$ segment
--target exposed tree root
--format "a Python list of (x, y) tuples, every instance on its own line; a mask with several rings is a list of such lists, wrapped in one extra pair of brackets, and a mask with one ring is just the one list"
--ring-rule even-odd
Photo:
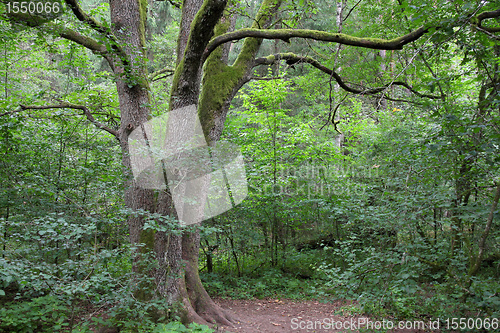
[[(190, 312), (189, 308), (206, 322), (212, 324), (216, 324), (233, 327), (232, 323), (236, 321), (228, 311), (224, 310), (213, 301), (206, 291), (201, 282), (198, 271), (199, 232), (192, 233), (183, 235), (182, 243), (183, 247), (184, 270), (185, 272), (183, 299), (189, 301), (188, 312)], [(193, 321), (200, 322), (198, 319)]]

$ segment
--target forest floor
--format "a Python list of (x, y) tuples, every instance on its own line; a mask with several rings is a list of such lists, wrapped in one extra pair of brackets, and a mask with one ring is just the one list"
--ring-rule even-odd
[[(218, 332), (235, 333), (270, 333), (293, 332), (313, 333), (332, 332), (360, 332), (359, 328), (364, 332), (369, 331), (374, 332), (387, 331), (396, 333), (439, 332), (439, 330), (399, 329), (385, 330), (381, 329), (365, 330), (367, 321), (372, 321), (372, 325), (383, 325), (382, 320), (371, 319), (365, 316), (351, 313), (345, 310), (348, 303), (340, 301), (333, 303), (323, 303), (316, 301), (290, 300), (280, 299), (251, 300), (216, 299), (216, 303), (231, 313), (236, 320), (234, 327), (220, 327)], [(394, 321), (394, 327), (397, 328), (398, 323)], [(327, 326), (332, 323), (334, 327)], [(391, 325), (386, 321), (386, 326)], [(323, 327), (323, 323), (328, 324)]]

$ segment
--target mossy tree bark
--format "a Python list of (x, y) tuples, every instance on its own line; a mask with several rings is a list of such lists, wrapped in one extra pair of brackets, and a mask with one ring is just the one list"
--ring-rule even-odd
[[(202, 70), (202, 56), (208, 42), (213, 35), (214, 28), (220, 19), (227, 4), (226, 0), (207, 1), (197, 0), (185, 0), (183, 4), (183, 13), (177, 47), (178, 53), (177, 66), (172, 87), (170, 109), (176, 109), (191, 105), (197, 105), (200, 93), (200, 82)], [(230, 326), (232, 319), (229, 314), (214, 303), (202, 285), (198, 272), (199, 243), (200, 239), (199, 232), (186, 232), (180, 237), (170, 235), (180, 247), (173, 249), (178, 255), (178, 259), (182, 259), (184, 274), (180, 274), (177, 280), (177, 289), (179, 293), (179, 298), (184, 306), (187, 321), (193, 321), (205, 323), (216, 323)], [(175, 213), (170, 205), (166, 210), (159, 211), (163, 214), (171, 215)], [(176, 264), (175, 271), (180, 267)], [(182, 260), (177, 260), (178, 264)]]

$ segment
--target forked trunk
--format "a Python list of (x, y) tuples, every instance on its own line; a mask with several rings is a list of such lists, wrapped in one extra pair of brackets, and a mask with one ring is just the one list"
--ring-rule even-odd
[[(253, 66), (253, 60), (261, 44), (261, 40), (247, 39), (232, 71), (227, 64), (227, 53), (229, 45), (220, 48), (212, 53), (204, 67), (208, 73), (201, 83), (203, 53), (215, 30), (222, 34), (233, 26), (235, 22), (227, 18), (221, 19), (227, 0), (213, 0), (209, 1), (195, 0), (185, 0), (183, 4), (183, 14), (177, 49), (178, 53), (177, 67), (172, 88), (170, 108), (174, 110), (194, 105), (197, 107), (206, 140), (209, 145), (214, 145), (220, 137), (230, 102), (237, 90), (247, 81)], [(110, 0), (113, 31), (121, 42), (128, 57), (129, 64), (123, 65), (123, 59), (114, 59), (112, 66), (118, 78), (117, 83), (121, 112), (121, 124), (119, 136), (123, 154), (123, 162), (129, 181), (129, 185), (125, 198), (126, 205), (132, 209), (159, 213), (170, 216), (177, 216), (173, 203), (172, 197), (168, 191), (162, 191), (156, 195), (153, 190), (140, 188), (131, 175), (131, 162), (128, 138), (132, 131), (150, 119), (150, 99), (145, 58), (145, 38), (146, 0), (132, 0), (128, 1)], [(163, 298), (171, 305), (180, 305), (180, 318), (185, 322), (216, 323), (231, 326), (231, 318), (228, 313), (215, 304), (202, 285), (198, 272), (199, 244), (200, 236), (198, 231), (183, 234), (147, 231), (143, 230), (144, 221), (142, 217), (133, 217), (128, 220), (131, 243), (145, 243), (144, 251), (154, 251), (158, 266), (154, 271), (144, 271), (154, 278), (155, 285), (145, 286), (143, 291), (136, 294), (142, 299)], [(278, 6), (280, 1), (265, 0), (254, 26), (264, 26)], [(234, 73), (226, 79), (215, 84), (213, 80), (227, 72)], [(183, 140), (182, 128), (177, 128), (178, 134), (173, 140)], [(141, 266), (138, 260), (134, 268), (140, 273)], [(200, 94), (200, 85), (203, 90)]]

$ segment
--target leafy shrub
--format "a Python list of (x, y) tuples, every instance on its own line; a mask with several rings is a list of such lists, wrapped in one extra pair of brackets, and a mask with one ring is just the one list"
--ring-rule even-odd
[(413, 319), (417, 316), (440, 318), (463, 316), (474, 313), (475, 316), (498, 316), (500, 306), (500, 288), (493, 278), (486, 279), (479, 276), (475, 277), (471, 286), (467, 291), (463, 286), (467, 278), (467, 270), (462, 267), (466, 261), (465, 257), (457, 258), (453, 268), (455, 273), (452, 277), (446, 272), (438, 272), (431, 275), (427, 266), (414, 257), (402, 255), (396, 249), (392, 251), (386, 250), (381, 251), (366, 245), (354, 238), (339, 242), (337, 247), (333, 251), (340, 261), (335, 265), (322, 265), (318, 267), (328, 278), (325, 284), (337, 297), (357, 300), (363, 311), (368, 314), (384, 317), (390, 316), (402, 319)]
[(286, 273), (292, 274), (296, 277), (304, 279), (313, 278), (319, 277), (320, 273), (319, 271), (315, 269), (319, 262), (327, 260), (327, 258), (321, 258), (326, 255), (330, 255), (330, 253), (323, 250), (312, 250), (306, 251), (304, 250), (300, 252), (291, 253), (287, 258), (283, 265), (283, 271)]
[(321, 285), (323, 281), (319, 280), (304, 280), (296, 277), (290, 274), (284, 274), (281, 270), (274, 268), (270, 268), (266, 270), (260, 271), (258, 277), (252, 277), (248, 276), (238, 277), (225, 275), (211, 274), (200, 274), (204, 284), (209, 294), (237, 299), (244, 299), (274, 297), (282, 297), (292, 299), (301, 299), (308, 298), (312, 296), (317, 297), (319, 292), (317, 286)]
[(17, 332), (21, 333), (38, 332), (54, 332), (70, 325), (66, 321), (68, 318), (70, 310), (66, 304), (56, 297), (51, 295), (34, 298), (30, 301), (13, 302), (6, 304), (0, 310), (0, 332)]
[(215, 332), (214, 330), (205, 325), (201, 325), (194, 323), (191, 324), (187, 327), (181, 323), (177, 322), (171, 322), (167, 324), (161, 324), (156, 327), (151, 333), (176, 333), (178, 332), (193, 333), (197, 332), (202, 333), (210, 333)]
[[(166, 318), (170, 313), (164, 301), (139, 301), (136, 296), (141, 287), (152, 283), (152, 278), (132, 272), (132, 258), (138, 253), (137, 249), (127, 244), (107, 248), (99, 241), (100, 229), (110, 229), (123, 216), (119, 215), (111, 219), (88, 217), (84, 219), (63, 213), (51, 213), (27, 222), (27, 217), (22, 215), (14, 216), (8, 221), (0, 219), (0, 228), (9, 228), (8, 242), (11, 249), (5, 258), (0, 258), (0, 306), (2, 310), (0, 314), (1, 328), (11, 332), (49, 331), (54, 332), (64, 328), (72, 330), (76, 324), (82, 331), (98, 325), (118, 327), (122, 329), (150, 329), (161, 317)], [(87, 310), (95, 307), (104, 309), (104, 316), (88, 321), (82, 318)], [(155, 267), (144, 267), (145, 273), (151, 269)], [(144, 263), (155, 262), (145, 258)]]

